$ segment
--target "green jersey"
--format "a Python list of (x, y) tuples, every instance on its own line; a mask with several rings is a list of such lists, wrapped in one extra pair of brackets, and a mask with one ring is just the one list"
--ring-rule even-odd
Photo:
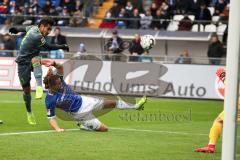
[(28, 26), (30, 27), (26, 27), (26, 34), (23, 39), (21, 43), (19, 52), (16, 59), (16, 62), (21, 64), (22, 63), (31, 63), (32, 58), (39, 55), (41, 48), (46, 42), (45, 38), (44, 38), (39, 30), (38, 26)]

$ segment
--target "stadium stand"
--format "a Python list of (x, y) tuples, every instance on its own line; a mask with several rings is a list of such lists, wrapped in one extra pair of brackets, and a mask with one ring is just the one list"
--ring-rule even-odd
[[(101, 53), (105, 53), (104, 48), (107, 38), (108, 33), (112, 33), (111, 29), (118, 29), (123, 39), (131, 41), (135, 33), (146, 34), (153, 33), (157, 41), (157, 45), (151, 50), (151, 56), (178, 56), (180, 50), (188, 49), (193, 57), (203, 57), (207, 58), (207, 50), (209, 43), (211, 33), (216, 32), (220, 37), (220, 41), (224, 37), (224, 44), (226, 43), (228, 15), (229, 13), (229, 0), (189, 0), (185, 1), (163, 0), (148, 0), (144, 1), (140, 0), (95, 0), (91, 1), (85, 0), (5, 0), (0, 3), (0, 34), (1, 50), (7, 50), (3, 42), (3, 38), (7, 33), (10, 26), (29, 25), (33, 25), (38, 23), (41, 17), (46, 16), (51, 16), (55, 19), (56, 23), (61, 29), (66, 38), (72, 52), (78, 51), (80, 42), (86, 45), (89, 54)], [(22, 37), (12, 37), (11, 40), (15, 40), (16, 44), (13, 50), (18, 50)], [(199, 49), (192, 50), (195, 46)], [(122, 28), (126, 30), (121, 31)], [(14, 55), (17, 53), (13, 51)], [(177, 40), (178, 44), (175, 43)]]

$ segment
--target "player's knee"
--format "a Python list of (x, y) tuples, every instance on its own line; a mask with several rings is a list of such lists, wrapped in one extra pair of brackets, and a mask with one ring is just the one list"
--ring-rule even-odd
[(107, 108), (114, 108), (116, 105), (116, 101), (112, 100), (105, 100), (104, 103), (104, 107)]
[(38, 58), (32, 58), (32, 63), (40, 63), (41, 60)]
[(223, 123), (223, 119), (219, 117), (217, 117), (214, 122), (221, 123)]
[(108, 127), (106, 125), (102, 124), (101, 123), (100, 129), (99, 127), (98, 131), (103, 132), (107, 132), (108, 131)]
[(28, 94), (32, 91), (31, 90), (30, 86), (26, 86), (28, 87), (23, 87), (23, 89), (24, 93)]

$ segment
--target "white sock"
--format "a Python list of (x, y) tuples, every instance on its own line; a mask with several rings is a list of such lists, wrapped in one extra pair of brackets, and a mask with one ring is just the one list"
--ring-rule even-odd
[(117, 100), (116, 108), (121, 109), (131, 109), (136, 108), (136, 106), (132, 104), (127, 103), (121, 100)]

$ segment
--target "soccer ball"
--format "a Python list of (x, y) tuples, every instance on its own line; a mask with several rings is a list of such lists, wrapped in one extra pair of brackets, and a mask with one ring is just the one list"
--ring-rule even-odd
[(144, 35), (140, 37), (142, 38), (141, 39), (140, 43), (143, 49), (146, 50), (150, 50), (152, 47), (153, 49), (153, 47), (156, 43), (155, 38), (151, 35)]

